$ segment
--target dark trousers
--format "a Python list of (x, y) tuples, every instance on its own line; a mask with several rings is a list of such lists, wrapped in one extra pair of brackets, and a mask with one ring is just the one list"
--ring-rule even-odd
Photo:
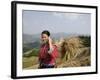
[(54, 65), (40, 65), (39, 69), (40, 67), (40, 69), (43, 68), (54, 68)]

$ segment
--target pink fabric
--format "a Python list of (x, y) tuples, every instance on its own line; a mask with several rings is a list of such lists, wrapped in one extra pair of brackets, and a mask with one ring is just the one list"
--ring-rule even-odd
[(53, 49), (52, 53), (49, 54), (48, 52), (49, 48), (49, 45), (45, 44), (47, 45), (42, 45), (40, 49), (39, 56), (39, 61), (42, 61), (42, 63), (49, 64), (54, 64), (55, 63), (55, 59), (58, 57), (58, 53), (57, 46), (54, 45), (54, 51)]

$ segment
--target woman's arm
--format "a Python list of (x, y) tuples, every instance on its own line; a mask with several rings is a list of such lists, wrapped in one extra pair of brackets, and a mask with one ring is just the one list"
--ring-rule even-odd
[(48, 53), (52, 53), (52, 52), (54, 49), (52, 42), (52, 40), (49, 36), (49, 49)]

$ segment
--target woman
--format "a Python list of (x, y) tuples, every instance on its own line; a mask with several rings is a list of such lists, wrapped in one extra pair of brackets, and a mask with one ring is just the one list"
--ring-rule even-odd
[(41, 39), (42, 43), (40, 48), (39, 57), (39, 64), (40, 62), (39, 68), (54, 68), (56, 65), (56, 59), (58, 56), (58, 51), (56, 46), (52, 44), (52, 39), (50, 37), (50, 32), (46, 30), (42, 32), (41, 35)]

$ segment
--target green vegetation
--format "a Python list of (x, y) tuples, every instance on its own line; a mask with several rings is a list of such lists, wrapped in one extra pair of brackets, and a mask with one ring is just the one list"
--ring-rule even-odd
[(32, 57), (23, 57), (23, 68), (26, 68), (34, 65), (38, 63), (38, 57), (30, 56)]
[(27, 52), (30, 52), (26, 54), (24, 52), (23, 54), (23, 68), (26, 68), (34, 65), (38, 63), (38, 57), (39, 49), (35, 48), (34, 49), (33, 48), (31, 52), (31, 50)]
[(29, 57), (34, 56), (38, 56), (39, 50), (40, 49), (34, 48), (31, 52), (27, 54), (23, 54), (23, 57)]
[(32, 49), (32, 48), (27, 47), (23, 47), (23, 53), (24, 53)]
[(39, 48), (40, 44), (40, 42), (38, 41), (34, 41), (36, 42), (24, 43), (23, 44), (23, 52), (26, 52), (34, 48), (37, 49)]
[[(58, 57), (56, 61), (57, 61), (58, 68), (63, 67), (74, 67), (85, 66), (89, 66), (91, 65), (91, 61), (90, 58), (91, 60), (91, 55), (90, 51), (91, 47), (91, 36), (85, 36), (81, 35), (83, 36), (78, 36), (78, 38), (74, 37), (76, 38), (70, 38), (65, 40), (65, 44), (66, 43), (64, 47), (63, 45), (62, 49), (64, 49), (65, 46), (66, 49), (66, 53), (67, 53), (69, 49), (69, 53), (70, 51), (71, 55), (74, 55), (75, 53), (76, 57), (68, 60), (64, 62), (61, 61), (61, 56), (59, 58)], [(39, 44), (35, 42), (36, 43), (25, 44), (23, 48), (23, 58), (22, 62), (23, 66), (23, 69), (37, 69), (38, 67), (39, 62), (38, 61), (39, 48), (38, 46)], [(61, 54), (60, 49), (61, 47), (58, 48), (60, 56)], [(81, 47), (80, 46), (80, 45), (84, 45)], [(58, 42), (59, 44), (59, 39)], [(61, 46), (60, 44), (59, 46)], [(82, 44), (81, 43), (82, 41)]]
[(79, 38), (83, 41), (83, 45), (86, 47), (90, 47), (91, 45), (91, 37), (89, 36), (79, 36)]

